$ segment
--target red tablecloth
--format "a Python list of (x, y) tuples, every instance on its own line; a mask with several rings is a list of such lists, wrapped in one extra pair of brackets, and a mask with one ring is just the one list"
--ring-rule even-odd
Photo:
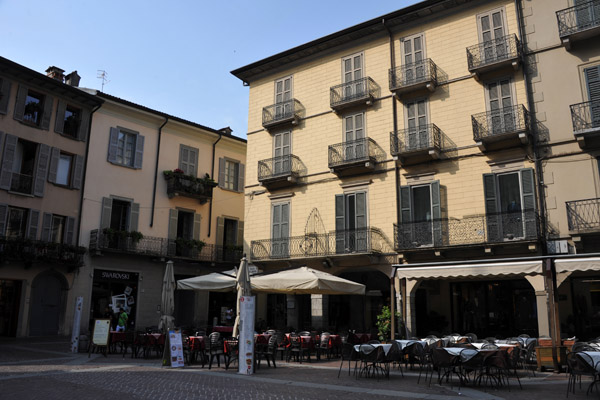
[(340, 335), (330, 335), (329, 342), (329, 348), (340, 347), (342, 346), (342, 340)]
[(125, 332), (110, 331), (110, 339), (111, 343), (116, 343), (125, 342)]
[(212, 329), (213, 332), (225, 333), (229, 333), (229, 334), (233, 333), (233, 326), (213, 326)]
[(268, 344), (269, 338), (270, 340), (271, 335), (267, 334), (257, 334), (259, 335), (255, 335), (255, 343), (258, 344)]
[(205, 348), (205, 344), (204, 337), (202, 336), (190, 336), (188, 337), (189, 341), (190, 350), (195, 351), (204, 350)]

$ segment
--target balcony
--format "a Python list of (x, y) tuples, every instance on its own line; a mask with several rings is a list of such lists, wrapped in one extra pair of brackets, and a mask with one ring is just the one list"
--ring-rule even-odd
[(571, 50), (571, 43), (576, 42), (600, 35), (600, 0), (595, 0), (565, 9), (556, 12), (558, 22), (559, 36), (563, 44), (567, 50)]
[(600, 102), (586, 102), (582, 103), (570, 105), (573, 129), (575, 137), (582, 148), (591, 148), (600, 146)]
[(369, 77), (365, 77), (357, 80), (352, 81), (335, 86), (330, 88), (330, 107), (336, 112), (348, 108), (361, 105), (371, 106), (377, 96), (378, 87), (374, 81)]
[(305, 167), (299, 158), (294, 155), (286, 155), (284, 156), (276, 157), (269, 159), (258, 161), (258, 180), (260, 184), (271, 189), (295, 185), (300, 177), (305, 173)]
[(390, 242), (381, 230), (372, 227), (362, 229), (337, 231), (321, 234), (310, 234), (279, 239), (272, 239), (256, 240), (251, 242), (251, 252), (253, 261), (301, 259), (306, 258), (324, 258), (337, 256), (358, 255), (393, 255), (394, 251)]
[(345, 142), (329, 146), (328, 151), (328, 164), (331, 172), (340, 175), (350, 175), (371, 172), (375, 167), (376, 163), (383, 160), (384, 156), (379, 147), (373, 139), (367, 138), (363, 138), (357, 140)]
[(389, 70), (389, 81), (390, 91), (399, 96), (403, 94), (418, 92), (426, 89), (431, 92), (435, 91), (438, 81), (437, 66), (430, 58), (424, 60), (409, 64)]
[(86, 251), (84, 247), (70, 245), (57, 243), (33, 240), (17, 237), (12, 237), (0, 236), (0, 264), (4, 261), (12, 261), (23, 262), (26, 268), (39, 263), (61, 266), (65, 266), (71, 271), (83, 265), (83, 257)]
[(265, 129), (269, 129), (291, 125), (297, 125), (302, 116), (304, 109), (299, 101), (295, 99), (291, 99), (283, 102), (274, 104), (263, 108), (262, 117), (262, 124)]
[(469, 216), (461, 219), (449, 218), (419, 222), (407, 222), (399, 225), (394, 224), (395, 249), (399, 251), (448, 248), (464, 246), (483, 245), (530, 241), (536, 241), (538, 237), (538, 214), (534, 211), (527, 210), (516, 212)]
[(435, 124), (428, 124), (421, 127), (406, 129), (390, 133), (390, 141), (391, 153), (395, 160), (400, 160), (403, 165), (414, 164), (438, 159), (441, 151), (441, 132)]
[(600, 198), (593, 198), (595, 199), (590, 199), (566, 202), (567, 215), (569, 232), (578, 234), (593, 233), (600, 233)]
[(469, 72), (474, 73), (477, 79), (486, 73), (512, 69), (517, 70), (520, 66), (522, 55), (522, 49), (521, 44), (517, 37), (513, 34), (466, 48), (467, 54)]
[(217, 186), (217, 183), (206, 174), (204, 178), (197, 178), (193, 176), (170, 171), (164, 171), (164, 176), (167, 183), (167, 194), (169, 198), (180, 196), (197, 199), (202, 205), (212, 198), (213, 188)]
[(474, 140), (482, 151), (493, 150), (518, 146), (529, 143), (530, 124), (528, 112), (523, 105), (517, 105), (487, 112), (472, 115), (472, 124)]
[(17, 193), (31, 195), (33, 192), (33, 175), (21, 174), (13, 172), (11, 182), (10, 191)]
[(239, 246), (206, 244), (193, 241), (188, 241), (181, 239), (172, 239), (144, 236), (141, 239), (137, 240), (125, 235), (117, 235), (106, 233), (102, 230), (95, 229), (90, 232), (90, 240), (89, 249), (91, 254), (101, 254), (102, 251), (137, 255), (163, 259), (168, 257), (195, 261), (218, 262), (239, 262), (242, 257), (243, 249)]

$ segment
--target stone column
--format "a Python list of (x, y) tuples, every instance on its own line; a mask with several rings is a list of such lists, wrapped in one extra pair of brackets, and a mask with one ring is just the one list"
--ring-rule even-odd
[(542, 275), (536, 275), (525, 277), (532, 286), (535, 292), (537, 309), (539, 336), (550, 336), (550, 323), (548, 303), (548, 292), (545, 286), (545, 277)]
[(418, 280), (406, 279), (406, 292), (405, 296), (406, 302), (406, 314), (405, 318), (408, 337), (415, 336), (416, 324), (416, 312), (415, 295), (417, 287), (420, 282)]
[(324, 295), (313, 294), (311, 297), (311, 325), (316, 329), (320, 328), (324, 330), (328, 330), (329, 321), (328, 320), (328, 295)]
[(298, 306), (296, 298), (296, 295), (290, 295), (286, 295), (287, 319), (287, 326), (293, 327), (298, 330), (303, 328), (298, 326)]

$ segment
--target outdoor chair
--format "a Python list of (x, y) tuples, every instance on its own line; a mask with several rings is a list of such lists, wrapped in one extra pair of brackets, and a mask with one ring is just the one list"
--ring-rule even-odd
[(287, 360), (287, 354), (289, 347), (288, 348), (289, 343), (286, 342), (285, 336), (283, 332), (281, 331), (276, 331), (275, 335), (277, 343), (276, 347), (276, 351), (281, 353), (281, 358), (282, 362), (284, 358), (284, 353), (285, 355)]
[(132, 349), (131, 350), (131, 357), (133, 358), (137, 351), (135, 341), (136, 343), (136, 333), (133, 331), (126, 331), (125, 334), (125, 341), (120, 345), (122, 345), (122, 349), (123, 357), (124, 358), (128, 348)]
[(370, 340), (366, 343), (369, 344), (379, 344), (382, 343), (378, 340)]
[[(444, 378), (452, 384), (452, 376), (455, 375), (459, 378), (459, 388), (460, 390), (460, 385), (463, 379), (460, 370), (460, 356), (456, 356), (452, 355), (442, 348), (434, 348), (432, 352), (432, 358), (433, 368), (438, 370), (438, 384), (441, 384)], [(430, 385), (431, 383), (431, 375), (430, 377)]]
[(331, 355), (330, 340), (330, 333), (326, 332), (325, 332), (320, 335), (320, 340), (316, 348), (317, 352), (317, 358), (319, 361), (321, 357), (324, 353), (327, 357), (327, 359), (331, 359)]
[(464, 336), (467, 336), (470, 340), (470, 342), (476, 342), (478, 339), (477, 335), (473, 333), (468, 333)]
[(432, 352), (434, 347), (427, 346), (427, 349), (417, 343), (417, 344), (411, 346), (404, 349), (404, 354), (410, 353), (415, 359), (419, 365), (419, 375), (417, 383), (420, 383), (421, 375), (425, 369), (425, 377), (424, 379), (427, 383), (427, 376), (429, 373), (433, 374)]
[(402, 369), (401, 363), (403, 358), (403, 353), (399, 346), (398, 342), (392, 341), (391, 347), (388, 352), (384, 356), (384, 360), (383, 360), (385, 376), (389, 379), (390, 368), (395, 364), (397, 364), (402, 376), (404, 376)]
[(587, 342), (575, 342), (571, 348), (571, 352), (590, 351), (598, 351), (598, 349)]
[(225, 369), (227, 370), (232, 363), (238, 362), (239, 356), (239, 340), (225, 340), (224, 343), (224, 350), (225, 362)]
[(378, 380), (381, 373), (383, 376), (385, 373), (384, 368), (380, 365), (384, 362), (385, 356), (383, 351), (383, 347), (376, 347), (370, 344), (361, 344), (359, 350), (359, 359), (361, 364), (357, 375), (357, 379), (364, 374), (366, 378), (375, 376)]
[(272, 335), (269, 339), (268, 344), (264, 344), (258, 347), (257, 347), (255, 355), (257, 368), (260, 368), (261, 360), (263, 358), (266, 360), (269, 367), (271, 366), (271, 360), (275, 369), (276, 367), (275, 361), (276, 355), (276, 337)]
[(592, 381), (586, 391), (586, 395), (588, 395), (600, 378), (598, 371), (594, 368), (593, 359), (587, 354), (579, 352), (572, 352), (567, 355), (567, 363), (569, 371), (569, 376), (567, 390), (567, 398), (570, 391), (575, 394), (575, 387), (578, 380), (581, 390), (581, 379), (584, 375), (592, 378)]
[(471, 379), (473, 383), (480, 383), (483, 378), (486, 378), (486, 374), (485, 363), (486, 359), (483, 353), (478, 352), (473, 355), (471, 351), (469, 351), (473, 349), (465, 349), (461, 351), (460, 376), (464, 377), (465, 382), (469, 380), (468, 378), (472, 373), (472, 379)]
[(486, 343), (481, 348), (481, 349), (486, 350), (496, 350), (500, 348), (495, 344), (487, 343)]
[(340, 367), (338, 373), (338, 378), (339, 378), (341, 370), (345, 361), (348, 361), (348, 375), (350, 375), (350, 371), (351, 363), (352, 361), (356, 361), (356, 358), (353, 344), (346, 342), (345, 341), (342, 345), (341, 356), (341, 360)]
[(537, 367), (537, 360), (535, 348), (537, 344), (537, 341), (533, 340), (521, 349), (521, 353), (520, 362), (523, 368), (532, 372), (532, 373), (535, 378), (535, 370)]
[(214, 358), (216, 357), (218, 367), (220, 367), (220, 357), (224, 355), (224, 349), (223, 344), (221, 340), (219, 332), (212, 332), (208, 337), (207, 344), (206, 342), (207, 351), (209, 359), (209, 369), (211, 369), (212, 363)]
[(306, 346), (302, 343), (301, 336), (294, 334), (290, 334), (290, 346), (288, 356), (288, 361), (293, 358), (301, 363), (305, 355), (307, 356), (307, 359), (310, 363), (310, 349), (307, 344)]

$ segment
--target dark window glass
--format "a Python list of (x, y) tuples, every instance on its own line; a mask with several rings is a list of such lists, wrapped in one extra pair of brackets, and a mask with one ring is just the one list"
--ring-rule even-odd
[(65, 225), (65, 216), (53, 215), (52, 220), (51, 242), (56, 243), (63, 243), (63, 236)]
[(6, 231), (6, 237), (18, 237), (23, 238), (25, 235), (27, 219), (27, 210), (19, 208), (14, 208), (10, 207), (8, 211), (8, 221)]
[(77, 137), (78, 133), (80, 120), (81, 110), (70, 106), (67, 106), (65, 111), (63, 133), (66, 135), (74, 137)]
[(121, 231), (125, 231), (129, 229), (128, 222), (129, 220), (130, 202), (118, 200), (113, 200), (112, 210), (111, 215), (111, 221), (110, 228), (114, 230)]
[(34, 124), (39, 126), (43, 109), (43, 95), (37, 93), (30, 90), (27, 95), (25, 103), (25, 107), (23, 116), (23, 120)]

